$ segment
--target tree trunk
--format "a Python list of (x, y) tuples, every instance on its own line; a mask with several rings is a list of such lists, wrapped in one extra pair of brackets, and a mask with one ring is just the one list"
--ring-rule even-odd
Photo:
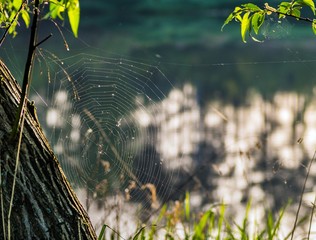
[[(53, 152), (38, 123), (30, 104), (28, 104), (28, 109), (26, 113), (20, 156), (19, 166), (17, 175), (12, 208), (11, 218), (9, 226), (11, 230), (11, 239), (96, 239), (96, 234), (86, 213), (73, 191), (62, 170)], [(0, 239), (6, 239), (8, 236), (8, 218), (13, 181), (17, 148), (17, 140), (11, 142), (9, 139), (17, 109), (21, 91), (18, 85), (5, 65), (0, 59), (0, 175), (1, 179), (0, 192), (0, 212), (1, 218), (0, 235)]]

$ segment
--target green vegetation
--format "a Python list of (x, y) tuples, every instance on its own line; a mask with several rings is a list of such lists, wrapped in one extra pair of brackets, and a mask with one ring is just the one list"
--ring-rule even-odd
[(283, 19), (287, 17), (291, 17), (303, 21), (310, 22), (313, 30), (314, 34), (316, 34), (316, 19), (301, 17), (301, 11), (305, 8), (309, 8), (315, 17), (315, 4), (313, 0), (293, 0), (289, 2), (285, 1), (280, 3), (277, 8), (269, 6), (269, 4), (265, 3), (263, 9), (252, 3), (243, 4), (240, 6), (235, 7), (234, 11), (228, 16), (223, 25), (222, 28), (233, 20), (240, 22), (241, 30), (241, 35), (243, 42), (246, 42), (247, 33), (254, 41), (260, 41), (253, 36), (253, 34), (258, 35), (260, 29), (264, 22), (267, 15), (277, 14), (279, 19)]
[[(250, 219), (251, 205), (251, 200), (247, 204), (243, 218), (239, 224), (228, 216), (229, 207), (223, 203), (216, 205), (211, 205), (208, 210), (201, 212), (195, 212), (190, 209), (190, 194), (187, 192), (184, 200), (174, 202), (168, 206), (164, 205), (161, 209), (159, 214), (150, 226), (141, 225), (129, 239), (138, 240), (145, 240), (161, 239), (178, 240), (182, 239), (191, 240), (214, 239), (218, 240), (222, 239), (229, 240), (233, 239), (244, 240), (252, 239), (257, 240), (290, 239), (292, 232), (285, 233), (280, 231), (281, 225), (286, 222), (284, 215), (288, 205), (284, 206), (277, 214), (273, 214), (270, 210), (266, 210), (264, 222), (253, 222), (253, 219)], [(125, 239), (119, 233), (107, 225), (104, 225), (99, 235), (99, 240), (107, 239), (106, 236), (112, 239)], [(296, 225), (301, 225), (308, 218), (304, 217)]]
[[(2, 0), (0, 3), (0, 24), (1, 28), (7, 29), (8, 33), (15, 36), (17, 33), (17, 28), (20, 24), (19, 23), (20, 17), (22, 18), (24, 23), (27, 28), (30, 26), (31, 19), (31, 15), (34, 13), (32, 8), (36, 5), (34, 1), (16, 0)], [(80, 18), (80, 9), (79, 0), (42, 0), (38, 2), (40, 10), (47, 13), (42, 19), (59, 19), (64, 21), (65, 12), (67, 13), (70, 25), (74, 35), (78, 37), (78, 30)], [(45, 9), (48, 2), (49, 9)]]

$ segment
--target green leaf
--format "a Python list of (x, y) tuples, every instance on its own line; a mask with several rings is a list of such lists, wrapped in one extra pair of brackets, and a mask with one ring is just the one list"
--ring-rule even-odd
[(16, 30), (17, 22), (15, 21), (11, 23), (13, 24), (10, 25), (9, 31), (8, 29), (9, 34), (12, 34), (14, 38), (17, 34)]
[[(291, 3), (289, 2), (282, 2), (279, 4), (279, 8), (278, 11), (282, 11), (283, 13), (282, 8), (288, 10), (291, 8)], [(283, 12), (286, 13), (286, 11)]]
[(71, 28), (75, 37), (78, 37), (78, 32), (80, 17), (80, 9), (79, 0), (69, 0), (67, 5), (68, 15), (69, 20)]
[(223, 28), (230, 22), (234, 19), (234, 15), (235, 14), (231, 13), (224, 22), (224, 23), (221, 28), (221, 31), (223, 31)]
[(27, 28), (29, 27), (30, 22), (30, 18), (29, 14), (26, 10), (22, 10), (21, 13), (21, 15)]
[(300, 17), (301, 13), (300, 9), (302, 8), (293, 8), (290, 13), (292, 15), (296, 17)]
[(292, 7), (291, 3), (287, 2), (281, 2), (278, 9), (278, 12), (283, 13), (285, 13), (283, 14), (279, 14), (279, 18), (284, 18), (285, 16), (284, 14), (289, 14), (290, 10), (291, 12), (291, 7)]
[(313, 32), (316, 36), (316, 20), (313, 20), (312, 27)]
[(256, 12), (257, 11), (261, 11), (261, 9), (256, 5), (252, 3), (249, 3), (245, 4), (241, 5), (241, 6), (250, 11)]
[(223, 31), (223, 28), (230, 22), (234, 19), (238, 19), (236, 20), (240, 19), (240, 13), (243, 11), (242, 8), (241, 8), (237, 6), (238, 7), (235, 7), (234, 11), (228, 16), (221, 28), (221, 31)]
[(315, 15), (315, 5), (313, 0), (296, 0), (295, 2), (299, 4), (309, 6), (311, 9), (314, 15)]
[(264, 21), (265, 17), (265, 13), (263, 12), (257, 12), (255, 13), (254, 13), (251, 21), (252, 27), (253, 31), (254, 29), (255, 34), (258, 34), (259, 30), (259, 29), (262, 25)]
[(65, 10), (65, 4), (63, 4), (63, 3), (56, 0), (51, 0), (50, 3), (50, 7), (49, 11), (50, 17), (54, 19), (58, 18), (62, 20), (64, 20), (64, 16), (63, 18), (62, 14)]
[(250, 12), (246, 12), (243, 17), (241, 23), (241, 34), (242, 40), (245, 44), (246, 42), (246, 33), (249, 32), (250, 28), (250, 17), (249, 19)]
[(13, 7), (16, 9), (14, 10), (18, 10), (21, 6), (22, 4), (22, 0), (13, 0)]
[(260, 43), (265, 42), (262, 40), (260, 40), (256, 38), (250, 34), (250, 35), (253, 40), (254, 41)]

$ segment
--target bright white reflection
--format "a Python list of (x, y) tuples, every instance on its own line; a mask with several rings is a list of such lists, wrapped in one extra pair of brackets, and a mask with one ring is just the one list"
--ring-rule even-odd
[(205, 120), (204, 121), (206, 126), (212, 128), (210, 127), (215, 127), (219, 125), (223, 122), (223, 118), (219, 115), (219, 113), (212, 111), (208, 111), (205, 116)]
[(78, 114), (74, 114), (72, 117), (71, 121), (73, 129), (74, 128), (80, 128), (81, 124), (81, 120), (79, 115)]
[(74, 129), (73, 131), (72, 129), (70, 136), (72, 141), (75, 143), (79, 142), (80, 138), (80, 133), (79, 129)]
[(55, 144), (54, 148), (54, 152), (57, 154), (62, 154), (64, 150), (63, 144), (61, 142), (57, 142), (59, 143)]
[(61, 105), (67, 103), (68, 99), (68, 95), (66, 91), (58, 91), (57, 93), (56, 91), (55, 98), (55, 104)]
[[(316, 108), (314, 104), (315, 100), (307, 104), (301, 96), (295, 93), (276, 93), (274, 98), (270, 101), (266, 101), (254, 91), (245, 97), (246, 104), (236, 107), (230, 104), (226, 104), (218, 100), (210, 101), (202, 108), (197, 101), (198, 97), (195, 88), (188, 83), (181, 88), (175, 88), (171, 90), (167, 97), (160, 102), (147, 106), (142, 95), (135, 97), (137, 108), (132, 114), (138, 127), (144, 130), (150, 126), (156, 129), (154, 147), (162, 160), (161, 165), (167, 170), (173, 173), (184, 170), (190, 173), (194, 171), (201, 161), (214, 172), (205, 178), (208, 184), (214, 186), (211, 191), (212, 199), (233, 206), (241, 219), (245, 216), (241, 210), (244, 206), (242, 202), (245, 198), (245, 194), (252, 199), (253, 205), (249, 214), (249, 219), (260, 222), (265, 208), (273, 205), (273, 199), (269, 198), (262, 186), (264, 182), (277, 174), (287, 169), (298, 169), (307, 155), (312, 156), (316, 145)], [(55, 106), (47, 112), (46, 122), (49, 127), (63, 127), (65, 114), (72, 107), (64, 91), (56, 92)], [(79, 115), (73, 115), (71, 119), (72, 128), (69, 135), (72, 142), (77, 143), (81, 142), (80, 135), (88, 139), (93, 129), (88, 130), (84, 133), (80, 132), (82, 121)], [(201, 196), (192, 194), (191, 199), (192, 205), (197, 207), (203, 201)], [(54, 146), (56, 153), (62, 154), (65, 147), (59, 142)], [(314, 193), (304, 195), (305, 202), (310, 202), (314, 197)], [(268, 170), (262, 171), (259, 167), (264, 161)], [(96, 208), (92, 207), (90, 214), (98, 216)], [(172, 176), (175, 181), (181, 182), (182, 179), (177, 179), (178, 174)], [(121, 127), (122, 119), (118, 119), (117, 126)], [(179, 235), (184, 231), (179, 227)], [(139, 131), (147, 135), (148, 131)], [(250, 229), (255, 227), (250, 224)], [(285, 184), (288, 179), (284, 179)]]
[(62, 122), (60, 120), (60, 114), (58, 110), (54, 109), (49, 109), (46, 116), (46, 122), (49, 127), (60, 127), (62, 126)]
[(138, 111), (137, 109), (135, 116), (136, 114), (136, 120), (137, 118), (138, 122), (141, 126), (141, 127), (145, 127), (144, 128), (148, 126), (149, 125), (151, 121), (151, 117), (148, 112), (144, 111), (143, 109), (139, 109)]

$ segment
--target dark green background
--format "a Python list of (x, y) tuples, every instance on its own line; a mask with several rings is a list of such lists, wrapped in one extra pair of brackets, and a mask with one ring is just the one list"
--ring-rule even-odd
[[(79, 34), (79, 39), (74, 39), (67, 23), (59, 25), (70, 47), (69, 53), (65, 50), (62, 37), (52, 22), (41, 22), (39, 38), (43, 38), (51, 32), (55, 35), (41, 46), (60, 57), (70, 56), (79, 52), (91, 53), (106, 56), (122, 57), (139, 61), (158, 66), (172, 83), (176, 86), (188, 81), (197, 87), (200, 102), (203, 103), (211, 98), (219, 98), (224, 101), (242, 105), (244, 97), (248, 90), (254, 88), (268, 98), (274, 95), (275, 91), (297, 91), (307, 94), (311, 93), (314, 83), (315, 74), (313, 70), (314, 66), (315, 37), (312, 32), (310, 24), (306, 23), (301, 23), (295, 20), (285, 20), (278, 24), (277, 18), (269, 17), (263, 27), (263, 35), (258, 36), (264, 43), (255, 43), (249, 39), (247, 45), (241, 42), (239, 24), (233, 22), (221, 31), (221, 26), (228, 15), (240, 1), (174, 0), (157, 0), (137, 1), (127, 0), (95, 1), (81, 0), (81, 18)], [(27, 32), (21, 29), (15, 40), (7, 39), (0, 54), (19, 81), (22, 77), (23, 67), (27, 46)], [(34, 75), (33, 87), (37, 89), (46, 88), (47, 80), (44, 74), (38, 78)], [(264, 5), (262, 1), (252, 1), (260, 6)]]

